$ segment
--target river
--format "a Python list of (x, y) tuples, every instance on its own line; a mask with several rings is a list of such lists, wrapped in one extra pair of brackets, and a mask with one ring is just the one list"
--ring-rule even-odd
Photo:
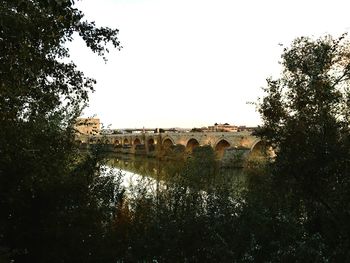
[[(124, 184), (130, 184), (125, 182), (126, 181), (133, 181), (140, 179), (141, 177), (151, 178), (156, 181), (166, 181), (170, 178), (182, 173), (186, 167), (186, 160), (163, 160), (155, 158), (148, 158), (144, 156), (120, 154), (115, 153), (107, 155), (107, 167), (119, 170), (124, 174), (124, 180)], [(246, 177), (246, 171), (241, 168), (218, 168), (213, 172), (213, 176), (219, 176), (227, 178), (236, 183), (239, 182), (241, 183), (245, 181)], [(209, 174), (204, 164), (199, 167), (200, 173)]]

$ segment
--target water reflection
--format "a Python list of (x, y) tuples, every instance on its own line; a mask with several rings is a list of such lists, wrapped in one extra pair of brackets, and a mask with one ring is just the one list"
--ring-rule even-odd
[[(158, 180), (166, 180), (173, 177), (177, 176), (183, 172), (186, 167), (186, 160), (162, 160), (154, 158), (149, 158), (142, 156), (133, 155), (117, 154), (111, 154), (107, 156), (107, 165), (112, 168), (116, 168), (121, 170), (130, 177), (133, 174), (152, 178)], [(225, 168), (223, 169), (219, 168), (215, 170), (215, 175), (219, 175), (223, 177), (233, 179), (231, 180), (236, 181), (244, 182), (246, 177), (246, 173), (244, 169), (240, 168)]]

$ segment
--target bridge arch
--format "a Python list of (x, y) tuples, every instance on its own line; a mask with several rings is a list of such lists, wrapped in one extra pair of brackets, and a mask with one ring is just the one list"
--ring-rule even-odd
[(133, 145), (137, 145), (141, 144), (141, 140), (139, 138), (135, 138), (133, 142)]
[(261, 157), (265, 157), (267, 154), (268, 150), (265, 142), (259, 139), (252, 144), (252, 145), (250, 149), (249, 156), (252, 157), (257, 157), (257, 158)]
[(162, 143), (164, 148), (169, 148), (175, 144), (173, 140), (169, 137), (168, 137), (164, 139)]
[(129, 145), (129, 141), (126, 137), (123, 141), (123, 145)]
[(150, 152), (155, 150), (155, 142), (153, 138), (149, 138), (147, 141), (147, 145), (148, 149)]
[(190, 139), (189, 139), (186, 145), (186, 151), (188, 152), (192, 152), (194, 148), (198, 147), (200, 145), (197, 139), (193, 138), (192, 138)]
[(217, 142), (214, 149), (216, 153), (219, 158), (222, 158), (226, 149), (227, 148), (231, 146), (229, 142), (226, 140), (225, 139), (221, 139), (221, 140)]

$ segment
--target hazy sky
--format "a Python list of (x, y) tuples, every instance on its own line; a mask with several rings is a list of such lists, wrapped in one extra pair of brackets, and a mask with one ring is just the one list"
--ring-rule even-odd
[(198, 127), (227, 122), (231, 124), (252, 126), (260, 123), (260, 118), (254, 106), (246, 102), (256, 102), (258, 97), (262, 97), (261, 87), (265, 86), (267, 76), (279, 76), (280, 68), (278, 63), (283, 48), (279, 44), (289, 45), (294, 38), (304, 35), (317, 37), (328, 33), (337, 36), (350, 30), (350, 1), (342, 0), (323, 1), (305, 0), (248, 0), (244, 1), (224, 0), (85, 0), (77, 2), (77, 6), (85, 13), (87, 19), (94, 20), (98, 26), (117, 27), (120, 31), (119, 37), (123, 47), (122, 51), (111, 51), (106, 65), (102, 59), (91, 53), (79, 38), (70, 45), (71, 57), (82, 71), (97, 80), (96, 92), (90, 95), (90, 106), (84, 112), (86, 116), (97, 115), (106, 127), (110, 124), (113, 128), (158, 127)]

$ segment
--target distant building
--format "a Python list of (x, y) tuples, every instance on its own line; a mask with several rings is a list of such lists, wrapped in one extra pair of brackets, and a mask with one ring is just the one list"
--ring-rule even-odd
[(114, 130), (112, 129), (101, 129), (100, 132), (101, 135), (110, 135), (114, 133)]
[(75, 130), (76, 128), (77, 133), (85, 135), (96, 135), (100, 134), (101, 128), (100, 119), (96, 118), (78, 118), (75, 125)]
[(227, 123), (223, 124), (219, 124), (215, 123), (214, 126), (208, 126), (208, 131), (211, 132), (236, 132), (238, 131), (238, 127), (234, 125), (231, 125)]

